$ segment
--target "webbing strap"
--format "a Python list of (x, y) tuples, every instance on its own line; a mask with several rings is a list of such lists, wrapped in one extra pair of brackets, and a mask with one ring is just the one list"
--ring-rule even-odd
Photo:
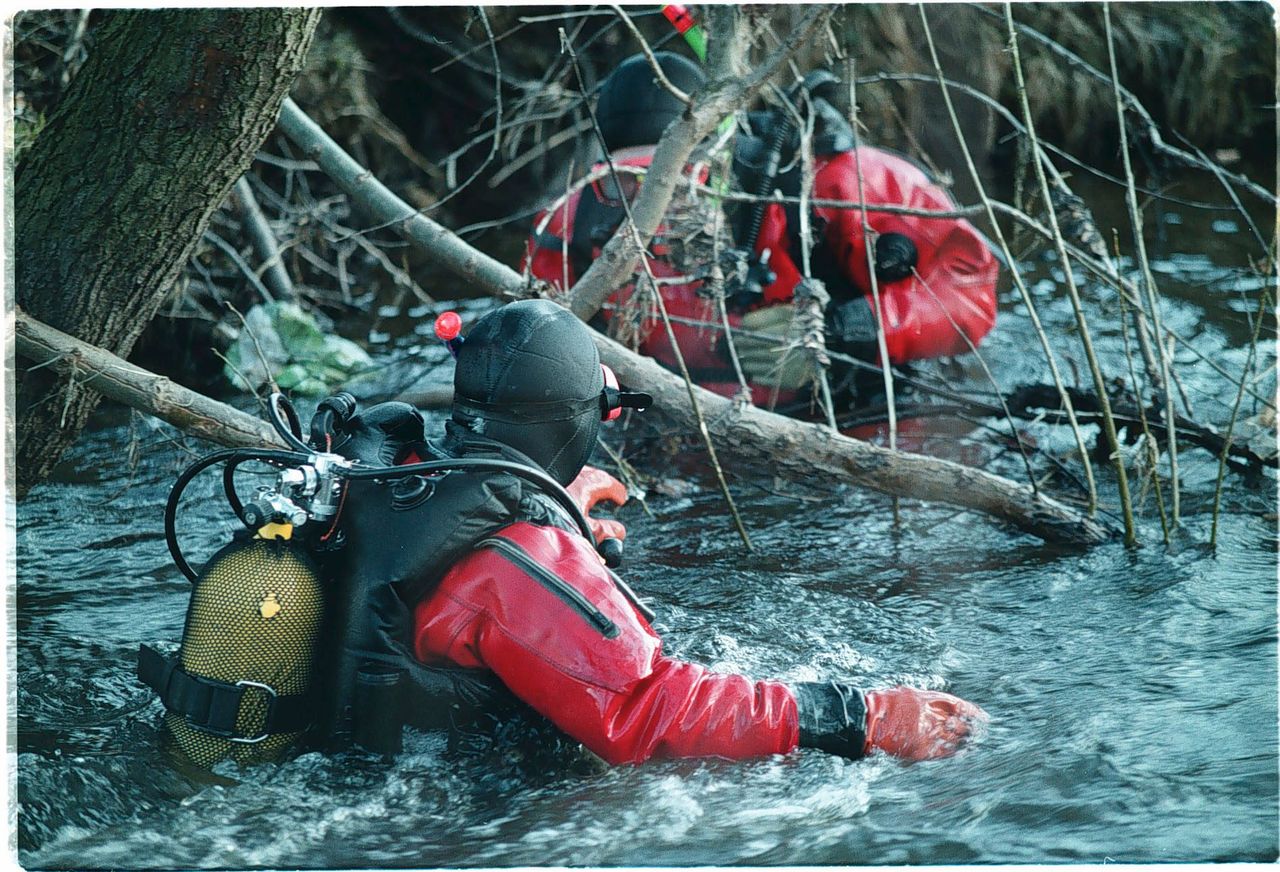
[[(167, 710), (179, 714), (195, 729), (215, 735), (246, 742), (259, 741), (272, 734), (299, 732), (310, 726), (312, 711), (310, 695), (281, 696), (266, 684), (250, 681), (232, 683), (191, 674), (182, 669), (177, 657), (169, 658), (147, 645), (141, 645), (139, 651), (137, 674), (139, 679), (156, 691)], [(259, 736), (246, 736), (238, 733), (235, 724), (245, 693), (263, 694), (266, 702), (267, 715)]]

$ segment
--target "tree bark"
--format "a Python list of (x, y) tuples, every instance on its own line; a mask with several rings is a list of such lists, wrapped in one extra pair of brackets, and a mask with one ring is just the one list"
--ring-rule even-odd
[(311, 159), (360, 207), (383, 222), (409, 242), (430, 253), (452, 272), (469, 282), (514, 296), (524, 292), (524, 280), (515, 271), (478, 251), (448, 229), (422, 214), (388, 189), (367, 169), (354, 160), (290, 99), (285, 99), (279, 118), (279, 129)]
[[(885, 494), (964, 507), (1002, 518), (1022, 530), (1050, 542), (1083, 545), (1099, 544), (1113, 537), (1108, 529), (1080, 512), (1001, 476), (941, 459), (888, 449), (842, 435), (821, 424), (797, 421), (749, 405), (736, 408), (732, 400), (695, 386), (697, 401), (717, 443), (733, 446), (733, 459), (749, 466), (761, 466), (782, 477), (798, 482), (837, 481), (868, 487)], [(614, 370), (622, 384), (640, 386), (654, 397), (654, 408), (688, 429), (695, 426), (686, 385), (652, 359), (635, 354), (609, 337), (592, 331), (601, 359)]]
[[(126, 356), (190, 256), (211, 215), (247, 167), (276, 120), (281, 101), (302, 66), (320, 11), (312, 9), (119, 10), (104, 26), (97, 46), (17, 170), (15, 178), (17, 302), (33, 317), (90, 344)], [(79, 432), (100, 397), (80, 380), (60, 377), (49, 367), (17, 373), (16, 459), (18, 496), (43, 479)]]

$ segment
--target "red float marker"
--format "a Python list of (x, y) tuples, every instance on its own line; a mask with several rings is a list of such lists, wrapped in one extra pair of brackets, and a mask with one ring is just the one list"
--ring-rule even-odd
[(436, 319), (434, 325), (434, 332), (439, 339), (444, 342), (452, 355), (456, 358), (463, 340), (460, 336), (462, 321), (457, 312), (451, 310), (442, 313)]

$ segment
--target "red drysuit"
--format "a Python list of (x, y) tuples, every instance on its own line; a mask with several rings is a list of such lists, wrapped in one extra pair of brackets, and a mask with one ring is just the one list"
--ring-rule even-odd
[[(890, 359), (895, 363), (968, 352), (970, 342), (976, 346), (994, 325), (996, 310), (995, 287), (999, 267), (987, 245), (971, 224), (963, 219), (896, 215), (867, 209), (867, 222), (876, 234), (900, 233), (911, 239), (920, 255), (915, 275), (893, 282), (879, 282), (883, 327)], [(900, 206), (933, 211), (954, 210), (952, 199), (909, 160), (879, 149), (863, 146), (854, 150), (815, 158), (813, 199)], [(660, 286), (678, 344), (696, 382), (725, 396), (738, 390), (733, 371), (720, 349), (720, 319), (711, 301), (698, 296), (699, 280)], [(871, 295), (861, 211), (857, 209), (823, 206), (813, 209), (814, 219), (844, 280), (857, 293)], [(578, 278), (572, 260), (564, 257), (582, 196), (598, 196), (594, 185), (574, 194), (531, 239), (527, 264), (531, 274), (558, 287), (572, 286)], [(768, 249), (776, 280), (765, 289), (761, 306), (789, 301), (801, 276), (784, 207), (773, 203), (767, 207), (755, 249), (758, 254)], [(661, 323), (652, 318), (642, 326), (648, 332), (640, 351), (673, 367), (674, 357)], [(652, 147), (638, 147), (615, 156), (616, 165), (647, 167), (652, 156)], [(664, 260), (661, 228), (652, 248), (651, 263), (658, 278), (680, 275)], [(756, 403), (766, 403), (770, 389), (754, 387)], [(614, 304), (625, 300), (632, 290), (626, 287), (611, 299)], [(730, 312), (729, 323), (737, 327), (741, 314)], [(834, 301), (840, 301), (839, 290), (828, 280)], [(703, 322), (706, 327), (678, 322), (680, 318)], [(547, 218), (544, 211), (535, 221), (535, 229)]]
[(517, 522), (481, 544), (447, 573), (437, 588), (415, 609), (414, 651), (427, 664), (442, 663), (490, 669), (512, 692), (610, 764), (639, 763), (651, 757), (749, 757), (788, 752), (798, 747), (799, 733), (796, 701), (791, 691), (781, 683), (710, 672), (704, 667), (663, 656), (659, 637), (619, 590), (585, 538), (555, 528)]

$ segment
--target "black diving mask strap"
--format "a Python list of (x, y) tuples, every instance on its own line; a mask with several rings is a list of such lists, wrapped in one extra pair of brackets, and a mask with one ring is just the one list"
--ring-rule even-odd
[(601, 413), (602, 419), (608, 419), (613, 411), (626, 408), (643, 411), (653, 405), (653, 398), (649, 393), (626, 391), (611, 387), (605, 387), (600, 395)]

